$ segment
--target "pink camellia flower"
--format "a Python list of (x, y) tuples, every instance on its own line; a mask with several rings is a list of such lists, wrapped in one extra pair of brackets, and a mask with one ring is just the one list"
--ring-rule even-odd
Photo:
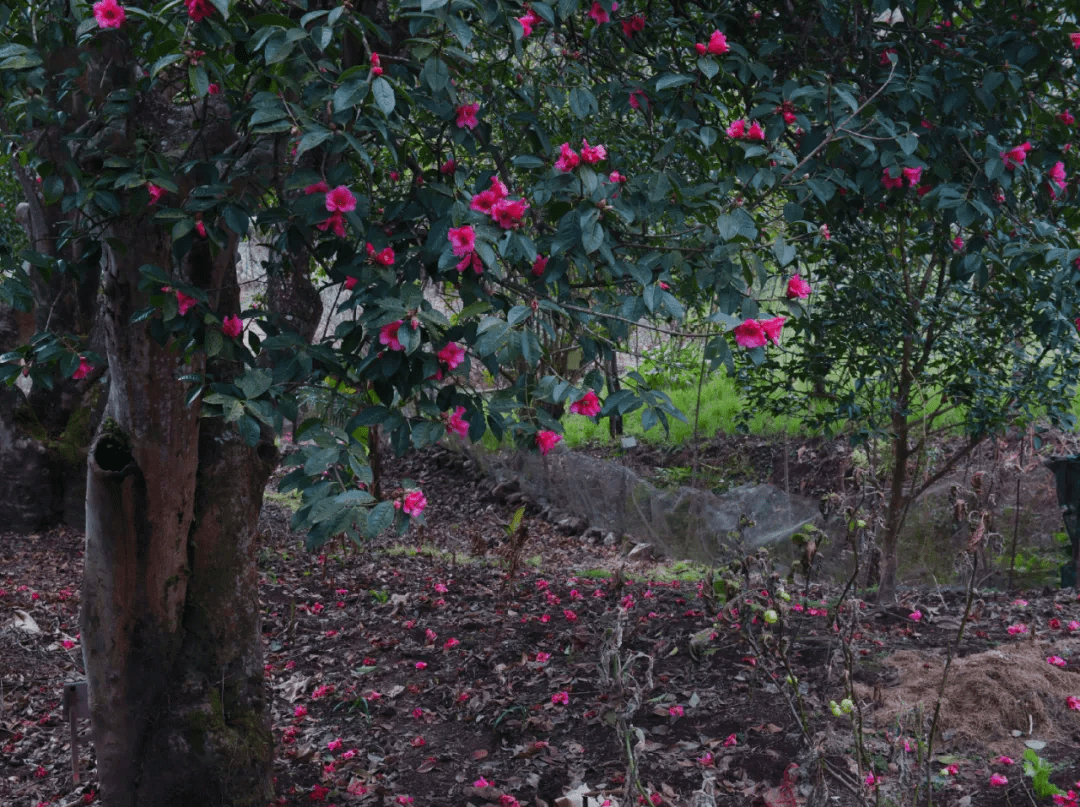
[(533, 32), (534, 27), (538, 25), (542, 22), (542, 18), (532, 9), (527, 9), (527, 12), (524, 16), (515, 18), (523, 29), (523, 38), (530, 36)]
[(358, 278), (350, 276), (346, 278), (344, 282), (344, 286), (346, 290), (353, 290), (358, 284)]
[(907, 168), (903, 168), (902, 171), (903, 178), (908, 182), (909, 187), (916, 187), (920, 184), (923, 168), (921, 167), (911, 167)]
[(444, 643), (443, 648), (444, 650), (448, 650), (452, 649), (460, 644), (460, 642), (458, 639), (451, 637)]
[(526, 212), (530, 206), (526, 200), (522, 199), (513, 200), (507, 199), (501, 199), (492, 206), (491, 216), (504, 229), (513, 229), (520, 225)]
[(600, 145), (594, 147), (589, 145), (587, 140), (583, 139), (581, 153), (581, 160), (586, 163), (591, 165), (596, 164), (607, 158), (606, 146)]
[(1013, 170), (1018, 166), (1023, 165), (1029, 152), (1033, 149), (1030, 142), (1026, 142), (1011, 149), (1001, 152), (1000, 156), (1007, 170)]
[(329, 751), (335, 751), (341, 749), (343, 745), (341, 739), (335, 739), (328, 742), (327, 746)]
[(1008, 778), (1002, 774), (996, 773), (990, 776), (989, 783), (992, 787), (1005, 787), (1008, 783)]
[(1058, 161), (1048, 172), (1048, 176), (1051, 182), (1056, 185), (1060, 189), (1064, 189), (1067, 183), (1064, 162)]
[(178, 305), (178, 311), (181, 316), (185, 315), (190, 310), (198, 304), (196, 298), (189, 296), (177, 290), (175, 293)]
[(865, 786), (872, 789), (877, 787), (880, 781), (880, 777), (876, 776), (873, 772), (868, 772), (864, 778), (864, 782)]
[(243, 321), (236, 315), (227, 316), (223, 319), (222, 328), (223, 334), (231, 338), (237, 338), (243, 332)]
[(595, 392), (591, 389), (586, 392), (584, 396), (570, 405), (569, 409), (573, 413), (591, 417), (598, 415), (602, 409), (601, 404)]
[(767, 339), (765, 331), (762, 325), (759, 321), (752, 319), (746, 319), (739, 325), (734, 328), (734, 332), (736, 344), (745, 348), (751, 349), (765, 346)]
[(1066, 699), (1066, 705), (1069, 710), (1077, 711), (1080, 712), (1080, 698), (1073, 696), (1068, 696)]
[(923, 615), (921, 611), (916, 609), (911, 612), (909, 616), (910, 619), (917, 622), (921, 620)]
[(736, 734), (732, 733), (727, 737), (723, 743), (723, 747), (732, 747), (737, 745), (737, 741)]
[(534, 260), (532, 264), (531, 271), (534, 276), (538, 277), (542, 276), (547, 267), (550, 257), (538, 255)]
[(147, 183), (147, 189), (150, 199), (150, 204), (157, 204), (166, 193), (165, 189), (151, 183)]
[(1046, 659), (1047, 663), (1059, 667), (1066, 667), (1066, 661), (1062, 658), (1056, 655), (1052, 655)]
[(1029, 605), (1028, 601), (1024, 599), (1015, 599), (1012, 604), (1019, 607), (1025, 607)]
[(554, 704), (568, 705), (569, 701), (569, 696), (567, 691), (561, 691), (551, 695), (551, 702)]
[(419, 517), (427, 505), (427, 500), (421, 490), (414, 490), (407, 493), (404, 498), (404, 503), (402, 509), (405, 514), (414, 517)]
[(618, 184), (625, 183), (628, 179), (617, 170), (611, 172), (608, 177), (609, 181), (613, 183)]
[(79, 358), (79, 364), (72, 376), (73, 380), (81, 380), (87, 377), (94, 370), (94, 366), (87, 361), (85, 357), (81, 356)]
[(469, 423), (463, 419), (462, 415), (465, 411), (465, 407), (459, 405), (453, 413), (449, 414), (446, 428), (448, 434), (457, 434), (463, 438), (468, 436), (469, 427)]
[(427, 643), (431, 644), (437, 639), (438, 635), (435, 631), (430, 628), (425, 628), (425, 638)]
[(746, 133), (746, 124), (744, 119), (736, 119), (725, 129), (728, 136), (734, 139), (741, 139), (745, 137)]
[(456, 124), (458, 128), (467, 128), (471, 130), (475, 128), (478, 124), (477, 116), (480, 106), (477, 102), (460, 106), (456, 109)]
[(760, 324), (765, 334), (773, 344), (779, 344), (780, 334), (787, 317), (779, 316), (766, 320), (761, 320)]
[(707, 52), (707, 48), (706, 44), (702, 43), (696, 43), (694, 45), (697, 55), (704, 56)]
[(297, 705), (294, 710), (294, 718), (302, 718), (308, 714), (307, 706), (301, 705)]
[(199, 236), (203, 238), (207, 238), (207, 232), (205, 224), (202, 220), (197, 220), (195, 223), (195, 229)]
[(632, 38), (634, 34), (644, 30), (646, 22), (645, 16), (641, 14), (635, 14), (628, 19), (621, 21), (621, 24), (624, 35), (628, 38)]
[(546, 652), (538, 652), (536, 655), (536, 662), (541, 664), (546, 663), (550, 660), (550, 654)]
[(215, 8), (209, 0), (185, 0), (189, 16), (193, 21), (197, 23), (213, 14)]
[(399, 351), (403, 351), (404, 347), (397, 337), (398, 331), (404, 320), (398, 320), (382, 326), (378, 340), (380, 344), (387, 346), (390, 350)]
[(473, 787), (478, 788), (490, 787), (494, 786), (494, 782), (487, 780), (482, 776), (473, 782)]
[(304, 188), (304, 193), (307, 195), (312, 195), (320, 193), (324, 194), (329, 193), (330, 189), (328, 185), (325, 181), (319, 181), (319, 182), (309, 185)]
[(540, 450), (541, 454), (545, 456), (563, 439), (561, 435), (556, 432), (548, 430), (542, 430), (537, 432), (536, 437), (536, 443)]
[(1058, 630), (1061, 626), (1061, 621), (1056, 618), (1051, 618), (1048, 623), (1049, 628), (1053, 630)]
[(327, 193), (325, 204), (327, 211), (332, 212), (350, 212), (356, 210), (356, 199), (352, 192), (345, 185), (340, 185)]
[(954, 763), (949, 765), (945, 769), (945, 773), (952, 776), (956, 776), (959, 772), (958, 764)]
[(374, 76), (378, 76), (382, 75), (384, 71), (381, 65), (381, 62), (379, 54), (373, 52), (370, 57), (371, 73)]
[(207, 93), (210, 95), (216, 95), (221, 93), (221, 88), (219, 84), (215, 83), (209, 83), (207, 89)]
[(455, 256), (462, 257), (472, 253), (475, 248), (475, 233), (472, 227), (468, 225), (464, 225), (460, 227), (448, 229), (448, 238), (452, 246), (452, 251)]
[(1060, 121), (1066, 125), (1072, 125), (1076, 120), (1069, 110), (1065, 110), (1057, 115), (1057, 116)]
[(1028, 630), (1027, 626), (1023, 624), (1015, 624), (1007, 627), (1007, 631), (1009, 635), (1013, 636), (1017, 635), (1026, 634)]
[[(601, 24), (610, 22), (610, 17), (608, 13), (599, 2), (594, 2), (588, 14), (589, 17), (594, 20), (597, 24)], [(617, 9), (617, 3), (613, 3), (612, 6), (613, 10)]]
[(965, 244), (964, 239), (958, 235), (953, 239), (952, 243), (952, 247), (954, 252), (959, 252), (963, 251)]
[(710, 37), (707, 47), (707, 53), (715, 55), (721, 55), (726, 54), (729, 50), (729, 46), (725, 35), (720, 30), (714, 30)]
[(100, 28), (106, 29), (111, 28), (120, 28), (124, 23), (126, 19), (126, 11), (114, 0), (101, 0), (93, 5), (93, 10), (94, 16)]
[(456, 161), (451, 158), (444, 162), (440, 167), (440, 173), (447, 175), (453, 175), (456, 170)]
[(680, 705), (674, 705), (669, 708), (668, 712), (670, 716), (675, 717), (684, 717), (684, 708)]
[(380, 251), (376, 251), (373, 245), (369, 242), (366, 246), (367, 253), (370, 260), (374, 263), (384, 266), (390, 266), (395, 263), (396, 257), (392, 248), (388, 246)]
[(1080, 49), (1080, 32), (1069, 33), (1070, 40), (1075, 50), (1076, 49)]
[(454, 342), (450, 342), (437, 353), (437, 357), (439, 361), (445, 364), (449, 370), (453, 370), (463, 363), (465, 356), (465, 348)]
[(998, 757), (996, 761), (1000, 764), (1005, 765), (1010, 765), (1014, 764), (1014, 760), (1007, 756), (1003, 755)]
[(641, 102), (638, 97), (648, 100), (646, 95), (642, 90), (636, 89), (630, 92), (629, 99), (629, 104), (632, 109), (639, 110), (641, 107)]
[(567, 172), (571, 171), (578, 166), (580, 159), (579, 155), (570, 148), (569, 144), (564, 142), (560, 147), (560, 155), (555, 164), (555, 168), (562, 172)]
[(495, 204), (508, 196), (508, 190), (505, 184), (497, 177), (493, 176), (491, 179), (491, 187), (487, 190), (475, 194), (470, 202), (470, 209), (488, 215), (492, 215)]
[(753, 121), (747, 130), (745, 136), (747, 140), (765, 141), (765, 133), (759, 122)]
[(822, 237), (825, 241), (829, 241), (831, 238), (831, 233), (828, 224), (822, 224), (819, 228), (819, 232)]
[(1070, 632), (1074, 632), (1080, 630), (1080, 621), (1072, 620), (1067, 624), (1067, 628)]
[(790, 299), (804, 299), (808, 298), (812, 291), (810, 285), (797, 274), (794, 274), (787, 284), (786, 296)]
[(902, 176), (892, 177), (889, 168), (883, 169), (882, 182), (887, 190), (898, 189), (903, 187), (903, 180)]

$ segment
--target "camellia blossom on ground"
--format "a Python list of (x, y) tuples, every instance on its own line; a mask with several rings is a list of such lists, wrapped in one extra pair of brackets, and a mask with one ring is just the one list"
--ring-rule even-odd
[(561, 691), (551, 695), (551, 702), (554, 704), (568, 705), (569, 701), (569, 696), (567, 691)]
[(1002, 787), (1007, 785), (1009, 781), (1007, 777), (998, 773), (990, 775), (989, 784), (993, 787)]

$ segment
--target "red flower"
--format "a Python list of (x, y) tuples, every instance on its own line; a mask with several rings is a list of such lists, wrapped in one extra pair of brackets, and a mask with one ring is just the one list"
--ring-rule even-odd
[(804, 299), (808, 298), (811, 292), (811, 288), (809, 284), (801, 278), (799, 274), (796, 274), (788, 281), (786, 294), (789, 299)]
[(628, 38), (632, 38), (635, 33), (640, 32), (644, 30), (646, 21), (644, 15), (639, 14), (635, 14), (628, 19), (621, 21), (621, 24), (624, 35)]
[(304, 188), (304, 194), (311, 195), (319, 193), (325, 194), (329, 193), (330, 189), (328, 185), (325, 181), (320, 181)]
[(558, 443), (562, 441), (562, 435), (553, 431), (543, 430), (536, 433), (536, 443), (542, 454), (546, 456)]
[(583, 415), (588, 417), (592, 417), (599, 414), (601, 410), (601, 404), (595, 392), (590, 388), (582, 398), (571, 404), (569, 408), (572, 413)]
[(344, 216), (340, 211), (335, 211), (324, 221), (316, 225), (319, 230), (324, 231), (331, 229), (336, 236), (343, 237), (346, 235), (345, 221)]
[(602, 144), (594, 147), (589, 145), (587, 140), (582, 140), (581, 160), (588, 164), (596, 164), (606, 158), (607, 154), (606, 149)]
[(580, 156), (570, 148), (568, 143), (563, 143), (560, 147), (560, 155), (555, 164), (555, 168), (562, 172), (570, 172), (580, 164)]
[(195, 223), (195, 228), (200, 237), (205, 238), (207, 237), (207, 232), (205, 224), (202, 220), (197, 220)]
[(165, 189), (151, 183), (147, 183), (147, 190), (149, 194), (151, 204), (157, 204), (161, 198), (165, 195), (166, 191)]
[(524, 215), (530, 206), (525, 199), (514, 200), (502, 199), (495, 203), (492, 208), (491, 215), (503, 229), (512, 229), (520, 225)]
[(440, 172), (445, 175), (451, 175), (455, 173), (456, 169), (456, 163), (454, 159), (449, 159), (440, 166)]
[(471, 254), (475, 249), (475, 233), (472, 227), (468, 225), (463, 225), (462, 227), (449, 229), (448, 234), (448, 238), (452, 246), (452, 251), (455, 256), (462, 257)]
[(542, 22), (542, 18), (530, 8), (524, 16), (515, 18), (523, 29), (523, 38), (530, 36), (533, 32), (533, 28)]
[(75, 380), (81, 380), (87, 377), (95, 368), (83, 356), (79, 356), (79, 365), (71, 377)]
[[(447, 434), (455, 433), (464, 438), (468, 436), (469, 424), (462, 416), (465, 411), (465, 406), (458, 406), (453, 413), (449, 414), (447, 420)], [(458, 644), (457, 640), (452, 639), (447, 642), (446, 649)]]
[(404, 347), (397, 337), (398, 331), (404, 320), (398, 320), (382, 326), (378, 340), (380, 344), (387, 346), (390, 350), (397, 351), (404, 351)]
[(538, 277), (542, 276), (547, 266), (550, 259), (549, 257), (538, 255), (533, 262), (531, 271), (533, 275)]
[(372, 244), (369, 242), (366, 247), (367, 252), (369, 259), (374, 263), (384, 266), (390, 266), (394, 264), (396, 257), (392, 247), (386, 247), (382, 250), (377, 252)]
[(767, 339), (765, 331), (762, 325), (759, 321), (752, 319), (746, 319), (739, 325), (734, 328), (734, 332), (736, 344), (742, 347), (750, 349), (765, 346)]
[(467, 128), (472, 130), (479, 124), (476, 116), (480, 108), (478, 103), (473, 103), (460, 106), (457, 109), (456, 125), (460, 128)]
[(114, 0), (101, 0), (93, 5), (93, 10), (94, 16), (100, 28), (106, 29), (111, 28), (120, 28), (126, 20), (126, 11)]
[(729, 46), (724, 34), (718, 30), (714, 30), (710, 38), (707, 48), (708, 53), (716, 55), (723, 55), (729, 51)]
[(352, 192), (345, 185), (340, 185), (327, 193), (325, 205), (328, 212), (350, 212), (356, 210), (356, 199)]
[(179, 313), (181, 316), (186, 315), (187, 312), (197, 304), (196, 298), (189, 296), (177, 290), (175, 293), (177, 300)]
[(207, 91), (209, 95), (215, 95), (221, 93), (221, 89), (219, 84), (215, 83), (209, 83), (208, 86)]
[(380, 56), (376, 53), (372, 53), (370, 58), (371, 70), (371, 74), (374, 76), (379, 76), (383, 74), (383, 68), (381, 67)]
[[(597, 24), (602, 24), (610, 21), (610, 17), (608, 13), (599, 2), (594, 2), (588, 14)], [(617, 3), (612, 3), (613, 10), (617, 9), (618, 5)]]
[(902, 176), (892, 177), (889, 168), (885, 168), (883, 171), (882, 182), (887, 190), (903, 188), (903, 180)]
[(421, 490), (414, 490), (409, 492), (405, 495), (402, 510), (408, 515), (414, 517), (419, 517), (427, 505), (427, 500)]
[(1057, 116), (1059, 120), (1063, 123), (1067, 125), (1072, 125), (1076, 121), (1075, 117), (1068, 111), (1070, 110), (1065, 110)]
[(1001, 158), (1007, 170), (1012, 170), (1025, 162), (1027, 154), (1032, 150), (1032, 146), (1030, 142), (1026, 142), (1021, 145), (1000, 153)]
[(238, 316), (234, 315), (224, 317), (222, 325), (222, 332), (227, 336), (231, 338), (236, 338), (240, 336), (243, 330), (243, 322)]
[(759, 322), (766, 336), (775, 344), (779, 344), (780, 333), (786, 319), (783, 315)]
[(214, 7), (209, 0), (185, 0), (189, 17), (196, 23), (210, 16), (214, 13)]

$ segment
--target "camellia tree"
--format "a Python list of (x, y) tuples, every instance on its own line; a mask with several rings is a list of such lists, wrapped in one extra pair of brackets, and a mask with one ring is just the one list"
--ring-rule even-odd
[[(632, 375), (617, 387), (610, 371), (615, 352), (639, 323), (678, 333), (686, 301), (711, 313), (706, 353), (714, 364), (764, 363), (786, 339), (793, 314), (806, 334), (815, 317), (770, 291), (800, 268), (823, 299), (830, 229), (855, 254), (863, 215), (868, 252), (907, 242), (912, 224), (960, 214), (988, 182), (1021, 178), (1031, 189), (1015, 197), (1018, 217), (1038, 208), (1032, 157), (1020, 172), (986, 174), (1003, 133), (974, 127), (983, 109), (970, 100), (971, 134), (943, 140), (933, 170), (963, 174), (968, 151), (984, 172), (913, 201), (879, 188), (883, 170), (931, 164), (925, 141), (903, 99), (916, 90), (890, 37), (921, 38), (951, 24), (997, 35), (1038, 22), (1037, 63), (1071, 71), (1063, 9), (999, 9), (996, 4), (904, 4), (901, 23), (886, 4), (795, 0), (785, 6), (649, 4), (427, 0), (402, 4), (207, 0), (86, 4), (48, 1), (0, 8), (3, 136), (29, 207), (29, 248), (5, 269), (9, 310), (35, 313), (34, 334), (0, 356), (0, 377), (42, 390), (69, 384), (108, 385), (104, 417), (88, 455), (83, 641), (102, 794), (108, 805), (267, 802), (273, 745), (264, 688), (252, 536), (264, 486), (275, 463), (274, 433), (299, 418), (298, 394), (313, 382), (356, 391), (346, 423), (309, 417), (296, 430), (302, 441), (282, 486), (304, 494), (296, 519), (315, 547), (340, 535), (356, 541), (423, 518), (424, 492), (373, 488), (368, 437), (377, 427), (399, 453), (458, 434), (475, 440), (487, 431), (546, 454), (559, 442), (561, 416), (621, 416), (640, 407), (646, 427), (678, 416), (665, 396)], [(241, 309), (236, 264), (243, 239), (256, 239), (269, 250), (267, 307)], [(1040, 227), (1021, 258), (1067, 268), (1071, 259), (1059, 233)], [(977, 84), (1012, 51), (986, 48), (947, 79)], [(334, 289), (340, 324), (324, 338), (316, 332), (320, 286)], [(881, 299), (853, 295), (845, 324), (880, 318)], [(65, 293), (73, 300), (60, 317), (45, 312)], [(1058, 87), (1048, 78), (1030, 91), (1048, 99)], [(1011, 268), (1010, 283), (1043, 282)], [(1066, 284), (1043, 305), (1065, 306)], [(1064, 392), (1070, 380), (1047, 368)]]

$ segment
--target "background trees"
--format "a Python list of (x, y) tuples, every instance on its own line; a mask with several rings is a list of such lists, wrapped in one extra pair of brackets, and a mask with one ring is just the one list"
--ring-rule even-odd
[[(612, 378), (613, 355), (642, 318), (677, 331), (688, 302), (709, 315), (706, 359), (743, 374), (756, 403), (782, 411), (826, 388), (818, 416), (866, 424), (855, 436), (883, 435), (895, 456), (885, 547), (909, 495), (908, 462), (937, 405), (958, 406), (975, 439), (1026, 405), (1054, 412), (1073, 392), (1074, 261), (1065, 108), (1075, 77), (1068, 11), (1057, 4), (901, 3), (790, 2), (785, 8), (586, 5), (429, 0), (396, 6), (206, 0), (136, 5), (103, 0), (91, 6), (49, 2), (0, 11), (4, 133), (28, 207), (30, 248), (6, 266), (5, 300), (35, 317), (32, 340), (4, 345), (0, 378), (32, 381), (31, 395), (108, 388), (105, 422), (89, 452), (85, 640), (102, 782), (110, 803), (258, 802), (269, 797), (267, 735), (249, 537), (273, 457), (272, 434), (299, 417), (298, 391), (323, 380), (358, 392), (345, 423), (309, 420), (285, 486), (304, 491), (297, 519), (316, 546), (339, 534), (356, 540), (423, 515), (418, 491), (371, 491), (367, 430), (378, 426), (397, 451), (426, 446), (453, 430), (477, 440), (487, 429), (524, 447), (551, 448), (565, 409), (616, 417), (643, 406), (647, 424), (677, 416), (662, 392)], [(258, 238), (270, 247), (268, 308), (242, 309), (235, 268), (241, 239)], [(319, 287), (332, 287), (344, 319), (326, 340), (315, 333)], [(785, 286), (795, 271), (812, 286), (809, 300), (788, 299)]]

